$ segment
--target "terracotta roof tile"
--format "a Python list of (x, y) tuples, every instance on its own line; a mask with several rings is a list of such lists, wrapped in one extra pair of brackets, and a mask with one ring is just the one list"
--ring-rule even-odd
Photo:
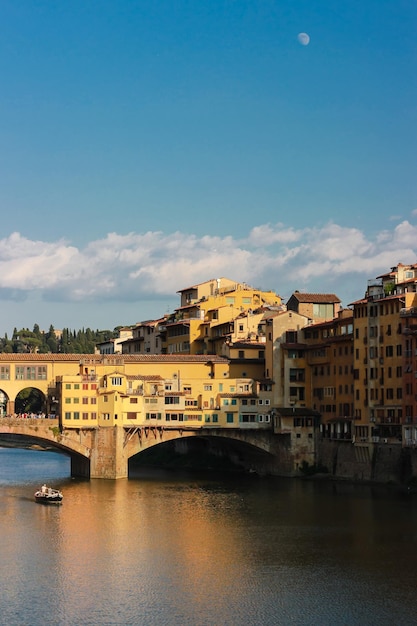
[(334, 294), (307, 293), (294, 292), (291, 297), (296, 299), (300, 302), (305, 303), (341, 303), (340, 299)]
[(41, 354), (25, 353), (21, 354), (9, 353), (0, 353), (0, 362), (35, 362), (39, 363), (46, 362), (80, 362), (80, 364), (101, 364), (138, 363), (206, 363), (225, 364), (229, 361), (227, 358), (214, 355), (197, 355), (177, 354), (173, 355), (143, 354), (128, 354), (122, 355), (118, 354), (112, 355), (90, 354)]

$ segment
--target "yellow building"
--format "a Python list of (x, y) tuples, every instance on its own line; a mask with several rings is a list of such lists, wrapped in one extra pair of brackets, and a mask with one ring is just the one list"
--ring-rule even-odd
[(241, 334), (251, 335), (256, 333), (257, 320), (254, 318), (252, 325), (249, 320), (242, 321), (243, 313), (254, 314), (256, 310), (268, 305), (277, 307), (281, 305), (281, 298), (272, 291), (264, 291), (250, 287), (244, 283), (237, 283), (225, 278), (205, 282), (180, 291), (181, 297), (181, 306), (166, 320), (166, 353), (171, 354), (220, 354), (224, 342), (233, 338), (237, 333), (238, 327), (243, 326)]
[(302, 329), (311, 322), (308, 318), (293, 311), (283, 311), (265, 313), (265, 333), (266, 337), (265, 360), (265, 379), (273, 381), (274, 396), (273, 401), (274, 407), (308, 407), (308, 390), (309, 378), (306, 373), (305, 346), (302, 342)]
[(122, 357), (107, 358), (100, 362), (92, 362), (86, 357), (81, 360), (78, 375), (59, 375), (56, 392), (59, 402), (59, 410), (64, 428), (120, 426), (127, 427), (161, 426), (220, 427), (238, 428), (248, 424), (262, 428), (269, 424), (270, 401), (263, 398), (263, 390), (250, 378), (229, 378), (229, 360), (219, 357), (182, 357), (154, 356), (131, 363)]

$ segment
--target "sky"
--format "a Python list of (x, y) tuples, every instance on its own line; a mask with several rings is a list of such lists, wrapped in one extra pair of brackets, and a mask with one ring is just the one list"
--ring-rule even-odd
[(110, 329), (160, 317), (179, 306), (179, 290), (213, 278), (224, 277), (277, 293), (286, 301), (294, 291), (337, 294), (345, 307), (365, 294), (367, 283), (399, 263), (417, 263), (417, 3), (413, 0), (171, 0), (73, 0), (69, 2), (1, 0), (0, 13), (0, 336), (22, 328)]

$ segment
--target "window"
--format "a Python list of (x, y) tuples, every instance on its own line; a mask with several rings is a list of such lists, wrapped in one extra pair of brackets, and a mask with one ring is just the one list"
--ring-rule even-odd
[(47, 378), (47, 370), (46, 366), (38, 366), (37, 369), (37, 379), (40, 380), (46, 380)]
[(25, 369), (25, 378), (28, 380), (35, 380), (36, 378), (36, 368), (34, 367), (27, 366)]
[(71, 419), (71, 413), (69, 412), (65, 412), (65, 419), (67, 420)]
[(117, 376), (111, 378), (111, 384), (114, 386), (121, 386), (122, 384), (122, 377)]
[(286, 343), (297, 343), (297, 331), (287, 331), (286, 334)]
[(75, 413), (74, 411), (73, 417), (75, 420), (79, 420), (80, 418), (80, 414), (77, 410)]
[(0, 371), (0, 379), (3, 380), (9, 380), (10, 378), (10, 371), (9, 366), (1, 366)]
[(227, 413), (226, 416), (226, 422), (229, 423), (233, 423), (234, 421), (234, 417), (233, 413)]
[(145, 416), (147, 420), (151, 419), (155, 419), (160, 420), (162, 419), (162, 414), (160, 413), (146, 413), (146, 416)]
[(304, 351), (302, 350), (288, 350), (288, 358), (303, 358), (304, 356)]
[(290, 382), (304, 382), (305, 378), (305, 373), (304, 369), (300, 368), (290, 368), (289, 377)]
[(82, 418), (83, 420), (87, 420), (88, 418), (88, 414), (87, 412), (83, 412), (82, 414)]
[(241, 415), (239, 421), (242, 423), (255, 423), (256, 421), (256, 415), (254, 414), (243, 414), (245, 415)]
[(314, 303), (313, 306), (313, 316), (315, 317), (326, 318), (333, 318), (334, 316), (333, 314), (334, 308), (333, 304), (318, 303)]
[(181, 413), (167, 413), (166, 416), (166, 421), (184, 421), (184, 415)]
[(180, 400), (179, 396), (166, 396), (164, 400), (166, 405), (180, 404)]

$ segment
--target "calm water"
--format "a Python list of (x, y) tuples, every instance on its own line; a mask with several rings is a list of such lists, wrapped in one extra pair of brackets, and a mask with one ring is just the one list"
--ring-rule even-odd
[[(51, 452), (0, 448), (0, 574), (1, 578), (0, 623), (8, 626), (69, 625), (263, 626), (292, 625), (414, 625), (417, 621), (417, 495), (403, 495), (388, 490), (289, 480), (173, 474), (147, 470), (127, 480), (83, 482), (69, 479), (69, 459)], [(33, 491), (45, 480), (64, 490), (63, 506), (45, 506), (33, 503)]]

